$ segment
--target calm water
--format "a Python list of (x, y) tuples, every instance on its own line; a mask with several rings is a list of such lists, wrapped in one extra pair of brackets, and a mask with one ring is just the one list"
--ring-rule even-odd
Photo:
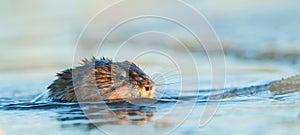
[[(158, 93), (159, 97), (157, 100), (142, 99), (88, 103), (61, 103), (49, 102), (44, 100), (33, 102), (31, 100), (41, 93), (51, 81), (23, 81), (12, 84), (6, 83), (1, 83), (0, 111), (1, 115), (0, 120), (0, 124), (7, 134), (96, 134), (103, 133), (118, 134), (146, 133), (200, 134), (198, 133), (208, 134), (216, 133), (237, 134), (241, 133), (250, 134), (296, 134), (299, 132), (300, 120), (300, 99), (299, 84), (290, 84), (297, 87), (291, 93), (276, 95), (263, 86), (273, 80), (280, 79), (273, 75), (275, 68), (264, 71), (254, 71), (258, 74), (263, 74), (277, 79), (262, 79), (257, 77), (262, 75), (251, 75), (250, 70), (240, 71), (230, 71), (238, 73), (231, 75), (227, 75), (228, 87), (225, 92), (229, 97), (212, 101), (207, 101), (207, 95), (214, 91), (217, 96), (220, 91), (206, 89), (209, 85), (204, 82), (201, 90), (180, 90), (175, 86), (168, 85), (165, 89), (163, 94)], [(203, 127), (199, 127), (200, 119), (207, 116), (202, 115), (207, 103), (216, 103), (220, 101), (220, 105), (217, 111), (209, 123)], [(288, 86), (284, 90), (292, 89)]]
[[(139, 64), (159, 84), (168, 84), (158, 86), (157, 99), (140, 99), (91, 103), (59, 103), (43, 100), (32, 102), (32, 100), (46, 90), (47, 86), (55, 79), (55, 73), (78, 64), (78, 60), (73, 61), (74, 49), (78, 36), (90, 18), (96, 14), (98, 10), (107, 6), (110, 2), (83, 3), (79, 2), (57, 2), (53, 1), (43, 2), (34, 1), (17, 3), (8, 1), (1, 4), (0, 39), (0, 59), (2, 63), (0, 67), (0, 130), (9, 135), (58, 134), (127, 134), (137, 133), (144, 134), (247, 134), (300, 134), (300, 87), (299, 82), (294, 80), (285, 85), (276, 86), (276, 88), (289, 93), (276, 94), (264, 86), (275, 80), (278, 80), (299, 74), (300, 70), (299, 59), (300, 54), (299, 43), (299, 2), (295, 0), (286, 1), (282, 0), (267, 0), (263, 2), (256, 0), (243, 0), (239, 2), (232, 0), (227, 1), (217, 0), (213, 2), (207, 0), (201, 1), (186, 1), (205, 15), (219, 37), (225, 52), (226, 73), (224, 86), (217, 87), (222, 90), (212, 89), (212, 73), (211, 64), (201, 46), (187, 33), (174, 25), (164, 21), (147, 19), (138, 21), (116, 31), (108, 38), (98, 56), (106, 56), (121, 61), (125, 59), (129, 59)], [(153, 30), (170, 31), (186, 44), (188, 48), (196, 60), (190, 64), (190, 54), (185, 51), (174, 41), (159, 35), (145, 35), (126, 42), (119, 56), (115, 57), (115, 49), (132, 35), (142, 31)], [(173, 60), (163, 55), (142, 55), (134, 59), (130, 55), (137, 54), (149, 46), (160, 51), (165, 51)], [(87, 45), (80, 50), (85, 57), (95, 56), (94, 48), (88, 45), (99, 37), (92, 33), (85, 42)], [(219, 103), (214, 114), (214, 107), (210, 110), (205, 107)], [(205, 118), (210, 120), (205, 126), (199, 127)], [(211, 119), (208, 115), (202, 115), (205, 110), (214, 115)], [(206, 100), (212, 94), (215, 99), (211, 101)], [(227, 94), (226, 98), (219, 98), (222, 93)]]

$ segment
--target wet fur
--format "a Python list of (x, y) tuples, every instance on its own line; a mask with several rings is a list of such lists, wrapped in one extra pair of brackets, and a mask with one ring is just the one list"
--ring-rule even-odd
[(57, 79), (47, 88), (49, 89), (48, 98), (53, 101), (64, 102), (87, 101), (98, 101), (110, 99), (114, 100), (114, 99), (137, 98), (154, 98), (154, 89), (145, 91), (145, 86), (154, 87), (154, 82), (137, 66), (133, 63), (128, 61), (118, 62), (113, 62), (112, 60), (105, 58), (98, 59), (92, 58), (91, 60), (85, 59), (82, 61), (82, 65), (71, 69), (67, 69), (57, 74)]

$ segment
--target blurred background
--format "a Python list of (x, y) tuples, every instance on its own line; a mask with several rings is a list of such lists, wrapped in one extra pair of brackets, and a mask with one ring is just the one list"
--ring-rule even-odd
[[(109, 5), (118, 0), (107, 0), (99, 1), (95, 0), (85, 1), (70, 0), (60, 1), (56, 0), (40, 1), (36, 0), (20, 1), (13, 0), (7, 1), (2, 0), (0, 7), (0, 47), (0, 58), (1, 62), (0, 69), (0, 82), (39, 80), (50, 80), (54, 79), (54, 73), (72, 66), (74, 52), (77, 40), (84, 28), (92, 17)], [(272, 73), (276, 73), (277, 77), (281, 77), (299, 73), (298, 59), (300, 54), (299, 42), (300, 14), (300, 3), (296, 0), (225, 0), (203, 0), (199, 1), (195, 0), (184, 0), (186, 3), (191, 5), (199, 11), (206, 17), (218, 36), (226, 53), (227, 73), (238, 73), (245, 69), (248, 73), (257, 72), (261, 69)], [(113, 37), (112, 44), (119, 44), (124, 39), (118, 39), (120, 35)], [(134, 31), (140, 27), (130, 27), (127, 31)], [(191, 37), (183, 35), (184, 40), (188, 42)], [(190, 49), (197, 45), (193, 45), (193, 42), (189, 42)], [(90, 39), (97, 38), (97, 35), (91, 35)], [(111, 18), (118, 17), (118, 14), (113, 14)], [(163, 28), (165, 26), (155, 26)]]

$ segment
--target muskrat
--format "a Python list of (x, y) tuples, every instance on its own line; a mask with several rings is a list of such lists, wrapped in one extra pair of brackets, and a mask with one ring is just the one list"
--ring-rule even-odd
[(46, 89), (49, 89), (48, 95), (48, 99), (58, 102), (70, 102), (83, 101), (94, 102), (104, 100), (116, 100), (120, 99), (141, 98), (155, 98), (155, 84), (148, 75), (145, 74), (137, 65), (132, 62), (127, 61), (119, 62), (114, 62), (108, 58), (104, 58), (96, 59), (94, 56), (91, 60), (85, 59), (82, 61), (82, 65), (77, 67), (65, 70), (57, 74), (57, 79)]

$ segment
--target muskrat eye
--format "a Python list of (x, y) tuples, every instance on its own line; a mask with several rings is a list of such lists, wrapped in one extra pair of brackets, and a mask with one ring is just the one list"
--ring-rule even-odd
[(144, 86), (145, 90), (148, 91), (152, 90), (152, 86)]

